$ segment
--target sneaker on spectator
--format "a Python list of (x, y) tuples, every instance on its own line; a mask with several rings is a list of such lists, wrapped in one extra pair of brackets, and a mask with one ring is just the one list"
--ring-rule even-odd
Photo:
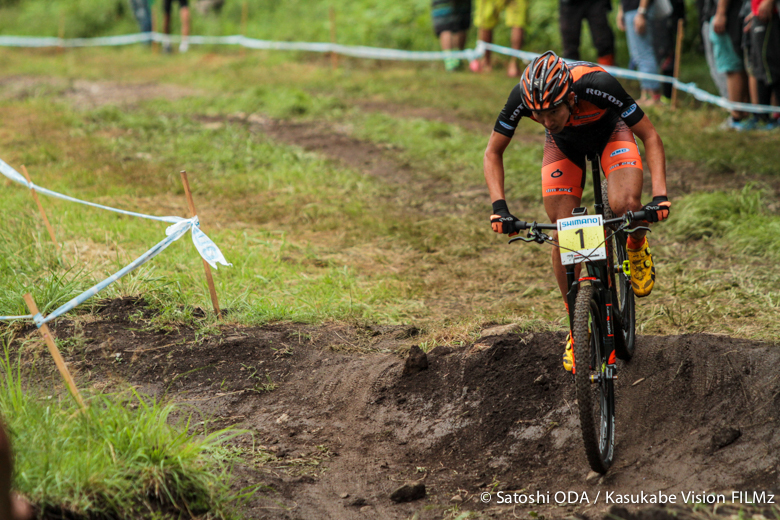
[(453, 72), (459, 70), (461, 66), (461, 60), (457, 58), (445, 58), (444, 62), (445, 70), (448, 72)]
[(189, 47), (188, 42), (188, 41), (183, 39), (180, 44), (179, 48), (179, 52), (181, 53), (185, 53), (187, 52)]
[(719, 127), (721, 129), (726, 130), (730, 129), (738, 131), (742, 131), (751, 130), (755, 129), (756, 123), (752, 119), (748, 119), (736, 120), (730, 115)]

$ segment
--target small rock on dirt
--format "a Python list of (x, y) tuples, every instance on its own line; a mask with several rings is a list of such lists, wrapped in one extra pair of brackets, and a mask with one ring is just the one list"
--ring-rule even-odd
[(443, 357), (448, 355), (454, 352), (455, 350), (453, 347), (443, 346), (438, 346), (431, 350), (428, 354), (434, 356), (438, 356)]
[(409, 326), (396, 333), (395, 338), (399, 340), (408, 339), (419, 335), (420, 331), (417, 327), (413, 326)]
[(494, 336), (501, 336), (515, 332), (519, 327), (519, 323), (513, 323), (511, 324), (503, 325), (491, 327), (486, 329), (482, 330), (481, 337)]
[(280, 417), (276, 419), (276, 423), (279, 424), (289, 421), (290, 417), (287, 413), (283, 413)]
[(596, 482), (601, 476), (602, 475), (595, 471), (591, 470), (587, 475), (585, 479), (586, 483), (592, 484)]
[(357, 497), (348, 503), (348, 506), (355, 507), (362, 507), (368, 504), (365, 498), (361, 497)]
[(405, 362), (403, 373), (404, 376), (412, 375), (428, 368), (428, 360), (426, 354), (421, 350), (419, 346), (413, 346), (410, 350)]
[(459, 495), (455, 495), (450, 499), (450, 503), (451, 502), (459, 503), (463, 501), (463, 498)]
[(351, 495), (348, 493), (342, 493), (339, 495), (341, 499), (345, 499), (349, 497)]
[(390, 495), (390, 499), (394, 502), (398, 503), (409, 502), (421, 499), (426, 496), (426, 489), (424, 483), (418, 483), (414, 484), (406, 484), (397, 489)]
[(741, 436), (741, 432), (739, 428), (731, 427), (722, 428), (712, 436), (711, 443), (711, 448), (713, 452), (725, 447), (733, 443)]
[(544, 374), (540, 374), (534, 381), (535, 384), (539, 385), (543, 385), (547, 383), (548, 381), (548, 377)]

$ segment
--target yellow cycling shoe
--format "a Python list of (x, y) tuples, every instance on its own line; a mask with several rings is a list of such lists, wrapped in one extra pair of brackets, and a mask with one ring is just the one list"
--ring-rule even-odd
[(632, 286), (636, 297), (643, 297), (649, 295), (653, 288), (656, 275), (652, 257), (646, 236), (643, 243), (638, 249), (627, 248), (628, 257), (630, 262)]
[(563, 354), (563, 365), (565, 369), (569, 372), (573, 372), (574, 361), (572, 337), (570, 332), (566, 340), (565, 350)]

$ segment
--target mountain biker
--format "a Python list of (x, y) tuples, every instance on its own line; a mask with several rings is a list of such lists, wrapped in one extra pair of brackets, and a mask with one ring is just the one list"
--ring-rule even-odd
[[(549, 51), (535, 59), (526, 67), (519, 82), (513, 89), (496, 122), (484, 155), (484, 173), (492, 201), (491, 225), (494, 232), (515, 235), (514, 222), (519, 220), (510, 213), (505, 199), (503, 154), (510, 142), (520, 119), (527, 116), (547, 128), (541, 174), (544, 207), (551, 222), (570, 217), (574, 208), (579, 207), (586, 176), (586, 156), (598, 153), (608, 182), (607, 198), (615, 215), (623, 215), (627, 211), (645, 210), (651, 223), (668, 218), (671, 204), (667, 197), (664, 147), (659, 135), (646, 115), (615, 78), (598, 65), (586, 62), (566, 63), (553, 52)], [(638, 230), (629, 235), (627, 244), (633, 291), (638, 298), (649, 295), (655, 283), (655, 270), (645, 231)], [(646, 158), (651, 174), (653, 201), (643, 206), (640, 202), (643, 182), (643, 166), (634, 135), (644, 142)], [(568, 311), (566, 273), (557, 249), (552, 250), (552, 260), (554, 273)], [(571, 372), (573, 361), (570, 332), (563, 357), (565, 368)]]

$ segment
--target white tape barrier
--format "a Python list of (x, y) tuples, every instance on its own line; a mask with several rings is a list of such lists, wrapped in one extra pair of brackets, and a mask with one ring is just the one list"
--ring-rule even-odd
[[(166, 229), (167, 237), (126, 267), (88, 290), (56, 310), (44, 320), (39, 314), (35, 319), (38, 326), (51, 320), (71, 310), (126, 274), (132, 271), (158, 254), (183, 235), (187, 230), (191, 230), (193, 242), (200, 256), (214, 268), (218, 270), (218, 264), (230, 266), (218, 246), (204, 233), (199, 229), (199, 220), (197, 216), (187, 219), (175, 216), (160, 217), (122, 210), (85, 201), (64, 195), (38, 186), (29, 182), (20, 174), (5, 162), (0, 159), (0, 171), (4, 176), (29, 188), (33, 188), (38, 192), (65, 200), (122, 214), (166, 222), (173, 224)], [(32, 316), (0, 316), (0, 321), (6, 321), (33, 317)]]
[[(517, 57), (529, 62), (540, 54), (514, 49), (478, 41), (475, 48), (461, 51), (410, 51), (360, 46), (349, 46), (329, 43), (285, 42), (253, 39), (240, 35), (227, 36), (189, 36), (188, 41), (193, 44), (219, 45), (238, 45), (253, 49), (303, 51), (324, 53), (329, 52), (360, 58), (409, 61), (435, 61), (453, 58), (471, 60), (481, 57), (486, 50)], [(38, 37), (10, 36), (0, 36), (0, 46), (21, 47), (68, 47), (115, 46), (149, 42), (176, 43), (182, 41), (180, 36), (151, 32), (107, 37), (67, 39)], [(701, 89), (693, 83), (684, 83), (671, 77), (657, 74), (650, 74), (614, 67), (604, 67), (616, 77), (639, 80), (650, 79), (672, 84), (678, 89), (692, 95), (700, 101), (716, 105), (729, 110), (737, 110), (754, 113), (770, 113), (779, 111), (778, 107), (731, 102)]]
[(0, 321), (9, 321), (16, 320), (29, 319), (33, 317), (34, 316), (27, 314), (29, 315), (13, 316), (0, 316)]
[(191, 228), (193, 231), (193, 241), (194, 239), (194, 232), (197, 227), (197, 217), (184, 220), (167, 228), (166, 233), (167, 237), (153, 247), (124, 268), (89, 289), (58, 308), (45, 318), (39, 313), (32, 318), (37, 327), (49, 322), (66, 313), (94, 296), (113, 283), (155, 257), (183, 235)]

